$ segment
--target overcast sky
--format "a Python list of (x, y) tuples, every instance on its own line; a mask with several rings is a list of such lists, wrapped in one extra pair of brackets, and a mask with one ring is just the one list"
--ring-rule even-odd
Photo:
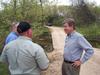
[[(65, 4), (69, 5), (70, 4), (70, 0), (58, 0), (58, 4), (61, 5), (67, 5)], [(86, 0), (90, 2), (95, 2), (97, 4), (95, 5), (100, 5), (100, 0)], [(49, 1), (53, 1), (55, 0), (51, 0)]]
[[(58, 0), (58, 1), (58, 5), (70, 5), (70, 3), (71, 5), (70, 0)], [(100, 0), (86, 0), (90, 2), (95, 2), (97, 4), (95, 5), (100, 5)], [(4, 2), (9, 2), (11, 0), (1, 0)], [(51, 1), (55, 1), (53, 0), (48, 0)], [(0, 4), (0, 8), (1, 10), (1, 6)], [(57, 1), (57, 0), (54, 0), (56, 1)]]

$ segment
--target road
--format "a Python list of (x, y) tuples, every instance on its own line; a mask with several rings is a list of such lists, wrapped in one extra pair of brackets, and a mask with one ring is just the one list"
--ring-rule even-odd
[[(50, 64), (48, 70), (47, 70), (43, 72), (42, 71), (42, 75), (62, 75), (61, 72), (61, 68), (63, 60), (63, 54), (64, 44), (64, 40), (66, 35), (63, 30), (63, 28), (57, 27), (49, 27), (49, 29), (50, 29), (53, 41), (53, 43), (54, 51), (50, 53), (47, 54), (49, 59), (50, 59)], [(82, 64), (81, 68), (80, 75), (100, 75), (100, 49), (98, 49), (94, 48), (94, 54), (92, 58), (88, 61), (86, 63)]]

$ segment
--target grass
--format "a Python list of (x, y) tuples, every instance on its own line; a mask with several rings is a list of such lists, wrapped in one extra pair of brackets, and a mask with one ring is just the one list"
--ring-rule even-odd
[(0, 63), (0, 75), (9, 75), (9, 74), (8, 70), (7, 65), (6, 65), (2, 63)]

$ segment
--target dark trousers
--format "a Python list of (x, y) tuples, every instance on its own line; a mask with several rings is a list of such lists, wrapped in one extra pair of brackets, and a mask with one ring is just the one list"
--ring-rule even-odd
[(80, 67), (78, 68), (74, 68), (71, 63), (69, 63), (63, 62), (62, 67), (62, 75), (79, 75), (80, 71)]

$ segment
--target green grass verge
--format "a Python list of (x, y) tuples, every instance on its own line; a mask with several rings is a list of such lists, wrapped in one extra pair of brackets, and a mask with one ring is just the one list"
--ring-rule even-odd
[(9, 75), (8, 68), (6, 64), (0, 63), (0, 75)]

